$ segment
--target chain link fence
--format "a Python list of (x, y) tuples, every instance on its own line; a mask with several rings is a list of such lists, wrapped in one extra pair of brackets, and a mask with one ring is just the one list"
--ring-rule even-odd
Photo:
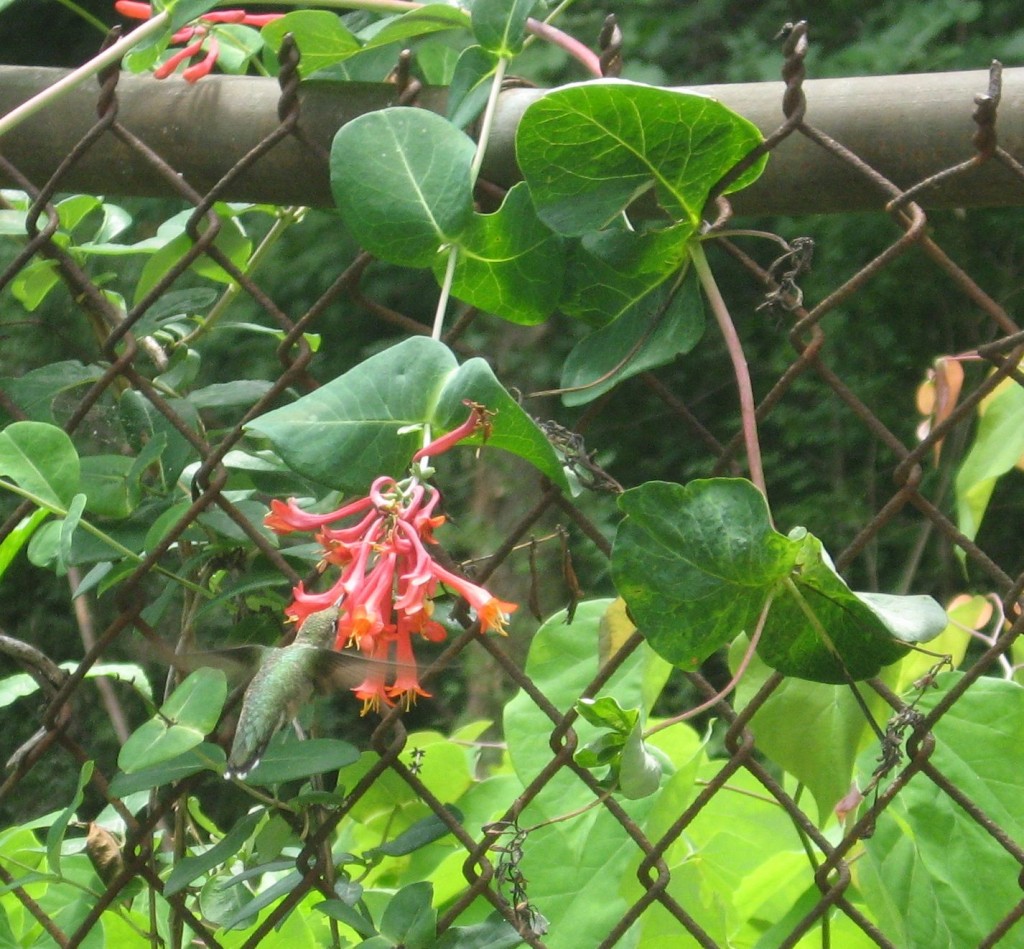
[[(784, 371), (758, 393), (757, 420), (767, 425), (800, 385), (839, 401), (869, 436), (892, 483), (836, 562), (842, 572), (912, 512), (916, 522), (948, 541), (1001, 598), (1005, 626), (937, 704), (909, 704), (879, 679), (866, 684), (886, 707), (879, 762), (865, 805), (834, 834), (812, 822), (792, 789), (761, 755), (749, 722), (785, 682), (777, 673), (741, 704), (718, 696), (708, 677), (686, 675), (694, 695), (715, 700), (711, 713), (724, 724), (724, 767), (652, 838), (591, 772), (575, 762), (577, 713), (558, 710), (498, 641), (467, 630), (436, 659), (433, 673), (459, 661), (465, 651), (485, 650), (509, 682), (549, 719), (550, 758), (496, 822), (474, 827), (459, 822), (401, 756), (407, 737), (400, 708), (386, 712), (370, 740), (379, 757), (307, 838), (295, 862), (301, 879), (237, 945), (260, 945), (310, 891), (335, 897), (334, 878), (322, 851), (348, 813), (386, 776), (403, 783), (428, 806), (462, 848), (464, 888), (446, 903), (437, 931), (456, 926), (470, 905), (483, 898), (534, 947), (546, 942), (523, 862), (532, 842), (519, 817), (559, 773), (571, 772), (592, 791), (594, 805), (615, 820), (623, 846), (635, 849), (640, 889), (600, 945), (630, 945), (630, 927), (656, 909), (674, 921), (677, 944), (719, 945), (679, 893), (667, 857), (739, 772), (753, 776), (764, 795), (797, 827), (816, 868), (806, 879), (813, 892), (770, 938), (773, 946), (794, 946), (836, 911), (851, 920), (867, 944), (898, 947), (900, 935), (882, 930), (850, 896), (857, 850), (885, 820), (911, 781), (930, 782), (1007, 855), (1018, 873), (1024, 870), (1024, 845), (964, 788), (959, 776), (934, 764), (935, 726), (985, 678), (999, 674), (1024, 623), (1019, 610), (1024, 576), (997, 562), (923, 489), (924, 469), (943, 440), (974, 425), (982, 401), (1008, 379), (1024, 385), (1018, 365), (1024, 353), (1024, 335), (1002, 306), (936, 243), (920, 203), (930, 188), (987, 163), (1000, 163), (1024, 189), (1024, 166), (1000, 147), (996, 133), (1001, 71), (994, 65), (990, 87), (976, 97), (974, 153), (955, 166), (905, 189), (897, 186), (813, 125), (802, 91), (807, 34), (799, 24), (785, 37), (783, 124), (764, 141), (765, 152), (798, 135), (863, 178), (894, 225), (894, 239), (865, 265), (812, 303), (799, 287), (811, 263), (811, 243), (795, 241), (771, 262), (757, 262), (734, 241), (721, 242), (742, 268), (793, 355)], [(66, 758), (77, 768), (96, 758), (88, 736), (73, 727), (86, 676), (114, 644), (146, 629), (155, 573), (201, 517), (216, 511), (292, 585), (302, 578), (228, 491), (225, 457), (242, 443), (246, 422), (276, 406), (289, 391), (316, 387), (316, 356), (309, 340), (333, 305), (352, 300), (405, 333), (429, 333), (428, 327), (374, 299), (362, 284), (370, 260), (360, 254), (339, 269), (327, 292), (301, 312), (294, 312), (267, 286), (239, 267), (218, 241), (226, 224), (213, 208), (241, 175), (257, 181), (261, 159), (286, 140), (303, 143), (312, 167), (326, 165), (324, 150), (300, 132), (295, 52), (282, 51), (280, 126), (211, 188), (202, 194), (118, 119), (118, 69), (107, 69), (100, 78), (96, 122), (48, 181), (37, 181), (31, 167), (15, 167), (0, 153), (2, 175), (31, 198), (26, 237), (0, 278), (6, 293), (32, 263), (47, 260), (49, 271), (66, 286), (74, 313), (91, 327), (98, 343), (84, 359), (99, 370), (74, 393), (63, 428), (77, 440), (88, 439), (95, 408), (130, 390), (151, 417), (185, 441), (195, 460), (192, 499), (117, 588), (117, 614), (93, 635), (85, 657), (68, 671), (31, 644), (3, 634), (0, 649), (34, 676), (45, 696), (36, 732), (11, 760), (0, 787), (0, 804), (25, 811), (25, 778)], [(900, 437), (830, 364), (826, 346), (831, 318), (909, 253), (986, 322), (989, 342), (977, 352), (994, 370), (965, 392), (917, 443)], [(199, 431), (153, 378), (168, 369), (168, 353), (140, 324), (197, 262), (222, 269), (259, 310), (266, 325), (279, 332), (280, 371), (248, 406), (219, 427)], [(125, 313), (60, 238), (55, 204), (76, 164), (106, 137), (114, 137), (177, 195), (188, 209), (188, 247)], [(127, 830), (120, 860), (90, 912), (70, 929), (41, 906), (16, 868), (0, 864), (0, 880), (57, 946), (91, 944), (104, 911), (122, 899), (136, 880), (163, 894), (154, 841), (204, 776), (165, 786), (138, 815), (110, 790), (114, 773), (96, 766), (89, 786), (119, 812)], [(545, 517), (566, 523), (603, 558), (610, 554), (606, 537), (575, 502), (552, 489), (542, 489), (478, 577), (483, 581)], [(708, 459), (708, 470), (729, 472), (742, 446), (740, 433), (724, 444), (703, 425), (685, 391), (648, 372), (640, 378)], [(977, 933), (977, 945), (1020, 944), (1023, 897), (990, 929)], [(165, 897), (203, 945), (222, 945), (182, 890)], [(593, 697), (642, 641), (635, 633), (602, 668), (583, 693)], [(0, 524), (0, 542), (17, 534), (34, 507), (26, 501)], [(0, 406), (14, 420), (30, 417), (18, 394), (0, 388)], [(457, 326), (446, 342), (469, 349)], [(951, 842), (950, 860), (971, 860)], [(727, 203), (717, 200), (722, 223), (728, 218)], [(615, 399), (600, 402), (594, 412), (607, 411)], [(730, 179), (759, 157), (751, 155)]]

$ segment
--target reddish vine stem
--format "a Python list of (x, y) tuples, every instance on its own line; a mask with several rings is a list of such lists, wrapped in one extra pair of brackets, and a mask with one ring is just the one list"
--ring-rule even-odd
[(727, 346), (736, 378), (740, 403), (742, 427), (751, 481), (767, 497), (756, 423), (754, 398), (749, 371), (742, 345), (726, 305), (712, 273), (700, 242), (691, 242), (690, 254), (693, 264)]

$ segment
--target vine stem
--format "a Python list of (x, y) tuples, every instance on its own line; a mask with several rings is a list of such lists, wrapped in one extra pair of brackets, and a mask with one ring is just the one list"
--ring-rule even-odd
[(754, 654), (765, 625), (774, 596), (771, 592), (766, 599), (747, 647), (733, 677), (719, 692), (701, 704), (678, 715), (660, 722), (646, 730), (643, 736), (645, 740), (657, 732), (694, 717), (712, 707), (733, 691), (742, 678)]
[(5, 134), (41, 110), (73, 88), (84, 82), (108, 66), (118, 62), (131, 49), (164, 30), (170, 20), (169, 13), (161, 12), (84, 64), (0, 118), (0, 136)]
[(740, 402), (742, 427), (751, 481), (767, 497), (766, 487), (758, 438), (752, 385), (745, 355), (739, 338), (725, 302), (715, 280), (700, 241), (692, 241), (689, 248), (690, 257), (725, 341), (735, 373)]
[[(61, 518), (66, 518), (69, 511), (11, 482), (0, 480), (0, 489), (6, 490), (33, 503), (36, 507)], [(82, 529), (96, 537), (122, 555), (138, 563), (143, 562), (144, 558), (136, 552), (125, 546), (103, 531), (84, 519), (80, 519), (78, 524)], [(184, 587), (207, 598), (214, 596), (211, 592), (159, 565), (155, 565), (154, 570), (175, 581)]]

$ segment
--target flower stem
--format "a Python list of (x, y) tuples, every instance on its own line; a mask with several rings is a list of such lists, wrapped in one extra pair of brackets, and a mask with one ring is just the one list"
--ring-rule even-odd
[(726, 344), (735, 373), (740, 402), (742, 427), (751, 480), (763, 495), (767, 495), (757, 431), (754, 398), (748, 367), (741, 343), (725, 302), (715, 280), (700, 242), (692, 241), (689, 247), (690, 256)]

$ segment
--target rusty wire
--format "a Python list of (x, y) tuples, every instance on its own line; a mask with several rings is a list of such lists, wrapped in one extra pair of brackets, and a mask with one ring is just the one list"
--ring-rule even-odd
[[(786, 369), (766, 390), (756, 409), (759, 422), (768, 419), (800, 380), (813, 377), (848, 408), (889, 456), (893, 489), (836, 559), (840, 570), (851, 563), (907, 509), (913, 509), (990, 577), (1013, 624), (927, 716), (919, 714), (877, 680), (869, 684), (892, 709), (876, 796), (838, 842), (830, 842), (760, 759), (749, 721), (784, 681), (775, 673), (741, 710), (719, 699), (715, 712), (725, 725), (728, 761), (657, 840), (651, 840), (589, 771), (574, 762), (576, 712), (557, 709), (495, 640), (478, 638), (474, 626), (453, 641), (426, 674), (428, 679), (471, 648), (483, 649), (512, 685), (526, 693), (550, 721), (550, 760), (498, 820), (484, 828), (463, 827), (399, 757), (407, 743), (399, 709), (384, 715), (371, 740), (380, 758), (308, 839), (297, 861), (302, 880), (248, 937), (245, 946), (256, 946), (310, 890), (333, 895), (331, 869), (324, 866), (322, 849), (341, 820), (386, 771), (406, 784), (447, 827), (464, 850), (465, 890), (440, 917), (440, 931), (458, 924), (461, 912), (481, 896), (534, 946), (545, 945), (529, 903), (529, 882), (516, 872), (509, 848), (529, 848), (531, 831), (518, 825), (525, 809), (563, 769), (573, 772), (637, 848), (642, 896), (631, 904), (601, 944), (611, 948), (654, 903), (669, 912), (697, 944), (714, 948), (716, 942), (669, 891), (670, 873), (664, 855), (734, 774), (746, 770), (787, 814), (818, 860), (815, 882), (821, 898), (793, 927), (782, 945), (793, 945), (833, 908), (845, 914), (880, 947), (896, 945), (850, 903), (851, 855), (911, 779), (929, 780), (1024, 868), (1024, 848), (932, 763), (935, 725), (977, 679), (989, 671), (1024, 629), (1020, 606), (1024, 576), (1013, 577), (920, 491), (923, 462), (946, 434), (969, 423), (982, 399), (1007, 376), (1020, 381), (1017, 365), (1024, 352), (1021, 331), (1006, 311), (935, 243), (916, 198), (936, 184), (966, 173), (982, 162), (998, 161), (1024, 182), (1024, 166), (997, 144), (1000, 64), (993, 63), (989, 88), (976, 96), (974, 156), (902, 190), (812, 124), (802, 89), (808, 43), (806, 22), (787, 24), (783, 32), (783, 123), (724, 177), (713, 190), (720, 228), (730, 214), (723, 193), (739, 175), (789, 136), (800, 136), (856, 171), (873, 187), (895, 227), (892, 243), (811, 306), (799, 285), (811, 261), (799, 245), (763, 265), (730, 240), (720, 244), (744, 268), (767, 306), (791, 321), (785, 332), (794, 354)], [(193, 502), (135, 570), (120, 594), (120, 612), (72, 674), (49, 677), (40, 730), (0, 786), (0, 801), (16, 796), (21, 778), (60, 749), (79, 765), (90, 757), (67, 732), (69, 703), (91, 665), (132, 625), (144, 626), (145, 582), (163, 556), (205, 510), (217, 507), (276, 566), (289, 584), (300, 578), (222, 490), (227, 476), (223, 458), (241, 440), (245, 422), (271, 408), (288, 387), (313, 388), (312, 354), (304, 336), (333, 302), (344, 295), (405, 332), (428, 333), (427, 327), (368, 298), (361, 285), (370, 257), (359, 254), (306, 313), (290, 314), (213, 244), (222, 224), (213, 208), (233, 180), (257, 167), (262, 157), (289, 137), (305, 143), (312, 162), (326, 163), (326, 155), (300, 131), (297, 50), (287, 42), (281, 53), (279, 127), (202, 195), (117, 120), (117, 67), (101, 74), (96, 123), (48, 182), (38, 182), (0, 157), (6, 175), (33, 199), (26, 246), (0, 277), (0, 288), (9, 285), (32, 259), (49, 258), (100, 336), (98, 356), (107, 362), (102, 376), (85, 390), (64, 428), (73, 433), (103, 396), (126, 384), (136, 391), (188, 441), (200, 460)], [(918, 444), (906, 444), (830, 366), (826, 347), (832, 315), (898, 259), (919, 250), (989, 319), (996, 338), (978, 352), (995, 370), (963, 397), (956, 409)], [(162, 358), (159, 347), (135, 336), (134, 327), (194, 262), (204, 256), (226, 270), (284, 338), (277, 350), (282, 369), (270, 388), (213, 442), (196, 434), (135, 363)], [(69, 169), (103, 136), (114, 135), (167, 181), (192, 210), (188, 227), (192, 248), (126, 314), (118, 313), (54, 235), (57, 218), (52, 201)], [(201, 775), (166, 790), (141, 819), (134, 818), (111, 792), (108, 777), (97, 769), (91, 781), (98, 794), (121, 811), (129, 831), (123, 866), (78, 931), (67, 934), (0, 865), (0, 877), (58, 946), (76, 946), (91, 933), (103, 911), (137, 875), (159, 892), (163, 885), (153, 863), (153, 834), (188, 795)], [(606, 557), (608, 542), (579, 507), (547, 485), (487, 562), (483, 578), (500, 566), (543, 517), (557, 511)], [(680, 425), (695, 433), (714, 470), (736, 472), (743, 439), (738, 432), (724, 444), (700, 421), (700, 412), (653, 371), (640, 378)], [(614, 76), (621, 65), (621, 35), (611, 19), (601, 33), (602, 69)], [(637, 633), (603, 667), (583, 694), (594, 696), (642, 639)], [(170, 898), (178, 913), (210, 947), (220, 944), (190, 912), (180, 893)], [(1024, 902), (1010, 909), (993, 932), (980, 935), (991, 946), (1024, 916)], [(701, 675), (691, 674), (690, 685), (703, 698), (714, 698), (717, 690)], [(415, 96), (404, 59), (394, 77), (402, 95)], [(0, 528), (2, 541), (31, 507), (23, 504)], [(20, 418), (16, 402), (3, 392), (4, 408)], [(29, 662), (14, 640), (4, 651)], [(449, 345), (471, 351), (463, 340), (452, 338)]]

